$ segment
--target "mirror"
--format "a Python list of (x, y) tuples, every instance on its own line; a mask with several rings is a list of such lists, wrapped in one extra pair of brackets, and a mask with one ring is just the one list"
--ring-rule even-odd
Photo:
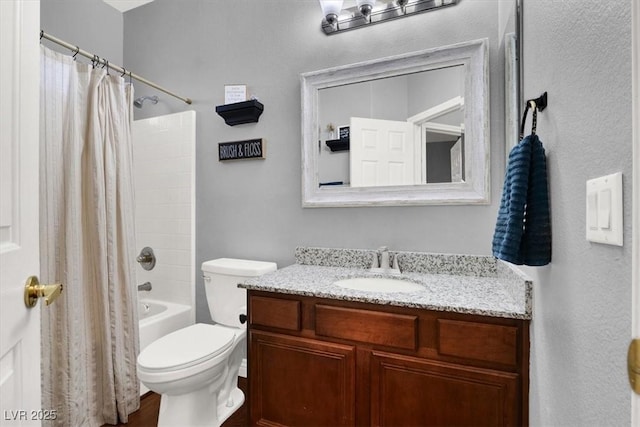
[(302, 123), (303, 207), (341, 206), (456, 204), (486, 204), (489, 200), (489, 177), (488, 70), (487, 39), (482, 39), (449, 46), (302, 74), (301, 78), (303, 115)]
[[(461, 182), (464, 176), (462, 153), (464, 130), (464, 68), (461, 64), (449, 67), (325, 88), (318, 90), (318, 105), (320, 145), (318, 164), (319, 186), (338, 185), (355, 187), (423, 184), (441, 182)], [(390, 138), (404, 138), (408, 141), (398, 141), (393, 152), (389, 143), (377, 144), (371, 138), (384, 140)], [(373, 163), (379, 165), (378, 159), (392, 164), (392, 167), (369, 167)], [(402, 146), (416, 149), (397, 151)], [(364, 143), (350, 145), (351, 140)]]

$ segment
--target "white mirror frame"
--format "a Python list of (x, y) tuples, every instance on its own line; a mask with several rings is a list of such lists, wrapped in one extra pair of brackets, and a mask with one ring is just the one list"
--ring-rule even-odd
[[(406, 206), (414, 205), (488, 204), (490, 200), (489, 102), (488, 38), (463, 43), (301, 74), (302, 122), (302, 207)], [(464, 91), (465, 107), (465, 182), (375, 187), (349, 187), (319, 186), (318, 163), (319, 159), (318, 140), (318, 90), (376, 79), (436, 69), (463, 64), (465, 68), (465, 87)]]

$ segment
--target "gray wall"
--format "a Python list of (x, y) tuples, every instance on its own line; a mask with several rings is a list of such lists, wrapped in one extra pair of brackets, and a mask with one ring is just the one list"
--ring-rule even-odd
[[(161, 103), (135, 112), (141, 116), (150, 116), (194, 108), (197, 112), (197, 224), (196, 263), (223, 256), (276, 261), (280, 267), (293, 263), (293, 249), (299, 245), (334, 247), (373, 248), (385, 245), (395, 249), (478, 254), (489, 254), (499, 195), (494, 194), (494, 203), (489, 206), (340, 208), (305, 209), (301, 208), (301, 184), (300, 73), (490, 36), (492, 147), (492, 188), (500, 186), (504, 156), (503, 125), (502, 38), (498, 36), (498, 1), (463, 1), (457, 6), (368, 28), (327, 37), (320, 30), (321, 11), (317, 0), (299, 1), (180, 1), (157, 0), (125, 14), (125, 59), (134, 70), (194, 100), (194, 105), (188, 106), (162, 95)], [(243, 83), (266, 105), (259, 123), (228, 127), (215, 112), (215, 106), (223, 103), (224, 84)], [(267, 160), (220, 163), (217, 159), (217, 143), (257, 137), (266, 139)], [(197, 285), (198, 320), (209, 319), (201, 280)], [(156, 93), (138, 84), (137, 94)]]
[[(100, 0), (40, 0), (41, 6), (41, 29), (50, 34), (74, 45), (78, 46), (82, 49), (105, 58), (114, 64), (126, 66), (123, 62), (123, 14)], [(71, 53), (68, 50), (45, 40), (44, 44), (53, 49), (65, 53)], [(79, 58), (83, 61), (87, 59)]]
[[(298, 245), (374, 248), (382, 244), (405, 250), (489, 254), (504, 169), (502, 128), (501, 48), (493, 37), (491, 44), (491, 95), (492, 205), (484, 207), (437, 207), (301, 209), (300, 204), (300, 106), (298, 73), (477, 38), (477, 29), (495, 17), (491, 1), (462, 0), (459, 6), (326, 38), (318, 29), (320, 9), (316, 1), (157, 1), (124, 14), (125, 66), (195, 100), (191, 108), (160, 94), (162, 103), (137, 111), (141, 118), (192, 108), (198, 112), (197, 215), (197, 262), (225, 255), (277, 261), (281, 267), (293, 262), (293, 248)], [(549, 90), (550, 107), (539, 115), (538, 129), (547, 150), (552, 208), (553, 262), (548, 267), (527, 270), (534, 278), (534, 319), (532, 323), (531, 424), (543, 426), (630, 425), (630, 394), (625, 376), (626, 344), (630, 336), (631, 216), (630, 185), (631, 168), (631, 46), (629, 1), (525, 0), (525, 96), (534, 97)], [(625, 246), (621, 248), (589, 243), (584, 239), (585, 180), (620, 170), (625, 174)], [(86, 47), (102, 52), (118, 46), (116, 33), (93, 30), (105, 20), (98, 0), (91, 0), (93, 10), (86, 11), (82, 2), (42, 0), (42, 28), (75, 43), (106, 44)], [(259, 123), (228, 128), (215, 113), (215, 105), (223, 104), (223, 84), (245, 82), (266, 106)], [(218, 142), (260, 137), (267, 139), (267, 160), (219, 164), (216, 153)], [(208, 320), (201, 281), (198, 285), (199, 320)], [(138, 95), (157, 93), (141, 85), (136, 85)], [(82, 16), (94, 16), (91, 26)], [(510, 19), (501, 14), (502, 24)]]
[[(549, 94), (549, 107), (538, 116), (538, 130), (547, 152), (551, 197), (553, 244), (553, 262), (547, 267), (527, 270), (535, 278), (534, 295), (534, 320), (532, 324), (531, 425), (630, 426), (630, 391), (626, 377), (626, 347), (631, 336), (631, 215), (632, 138), (631, 119), (631, 1), (619, 0), (604, 2), (593, 0), (524, 0), (524, 91), (527, 98), (536, 97), (546, 90)], [(619, 171), (623, 172), (624, 196), (624, 248), (587, 242), (585, 238), (585, 204), (586, 180)]]

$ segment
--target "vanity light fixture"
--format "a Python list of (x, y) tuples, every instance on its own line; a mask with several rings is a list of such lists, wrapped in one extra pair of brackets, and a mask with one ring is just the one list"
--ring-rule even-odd
[(365, 18), (369, 23), (370, 21), (370, 17), (376, 2), (376, 0), (356, 0), (356, 4), (360, 12)]
[(331, 26), (335, 26), (337, 31), (337, 26), (338, 18), (343, 6), (344, 0), (320, 0), (320, 3), (324, 17), (325, 22)]
[(321, 27), (324, 33), (328, 35), (344, 31), (358, 28), (393, 19), (400, 18), (457, 4), (459, 0), (355, 0), (356, 5), (352, 7), (342, 8), (344, 1), (340, 0), (319, 0), (322, 9), (323, 17)]

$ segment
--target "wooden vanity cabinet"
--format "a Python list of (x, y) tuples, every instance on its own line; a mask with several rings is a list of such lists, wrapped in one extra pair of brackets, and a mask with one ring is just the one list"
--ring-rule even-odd
[(251, 425), (271, 426), (528, 426), (529, 321), (463, 314), (253, 291), (248, 291), (249, 332), (249, 404)]

